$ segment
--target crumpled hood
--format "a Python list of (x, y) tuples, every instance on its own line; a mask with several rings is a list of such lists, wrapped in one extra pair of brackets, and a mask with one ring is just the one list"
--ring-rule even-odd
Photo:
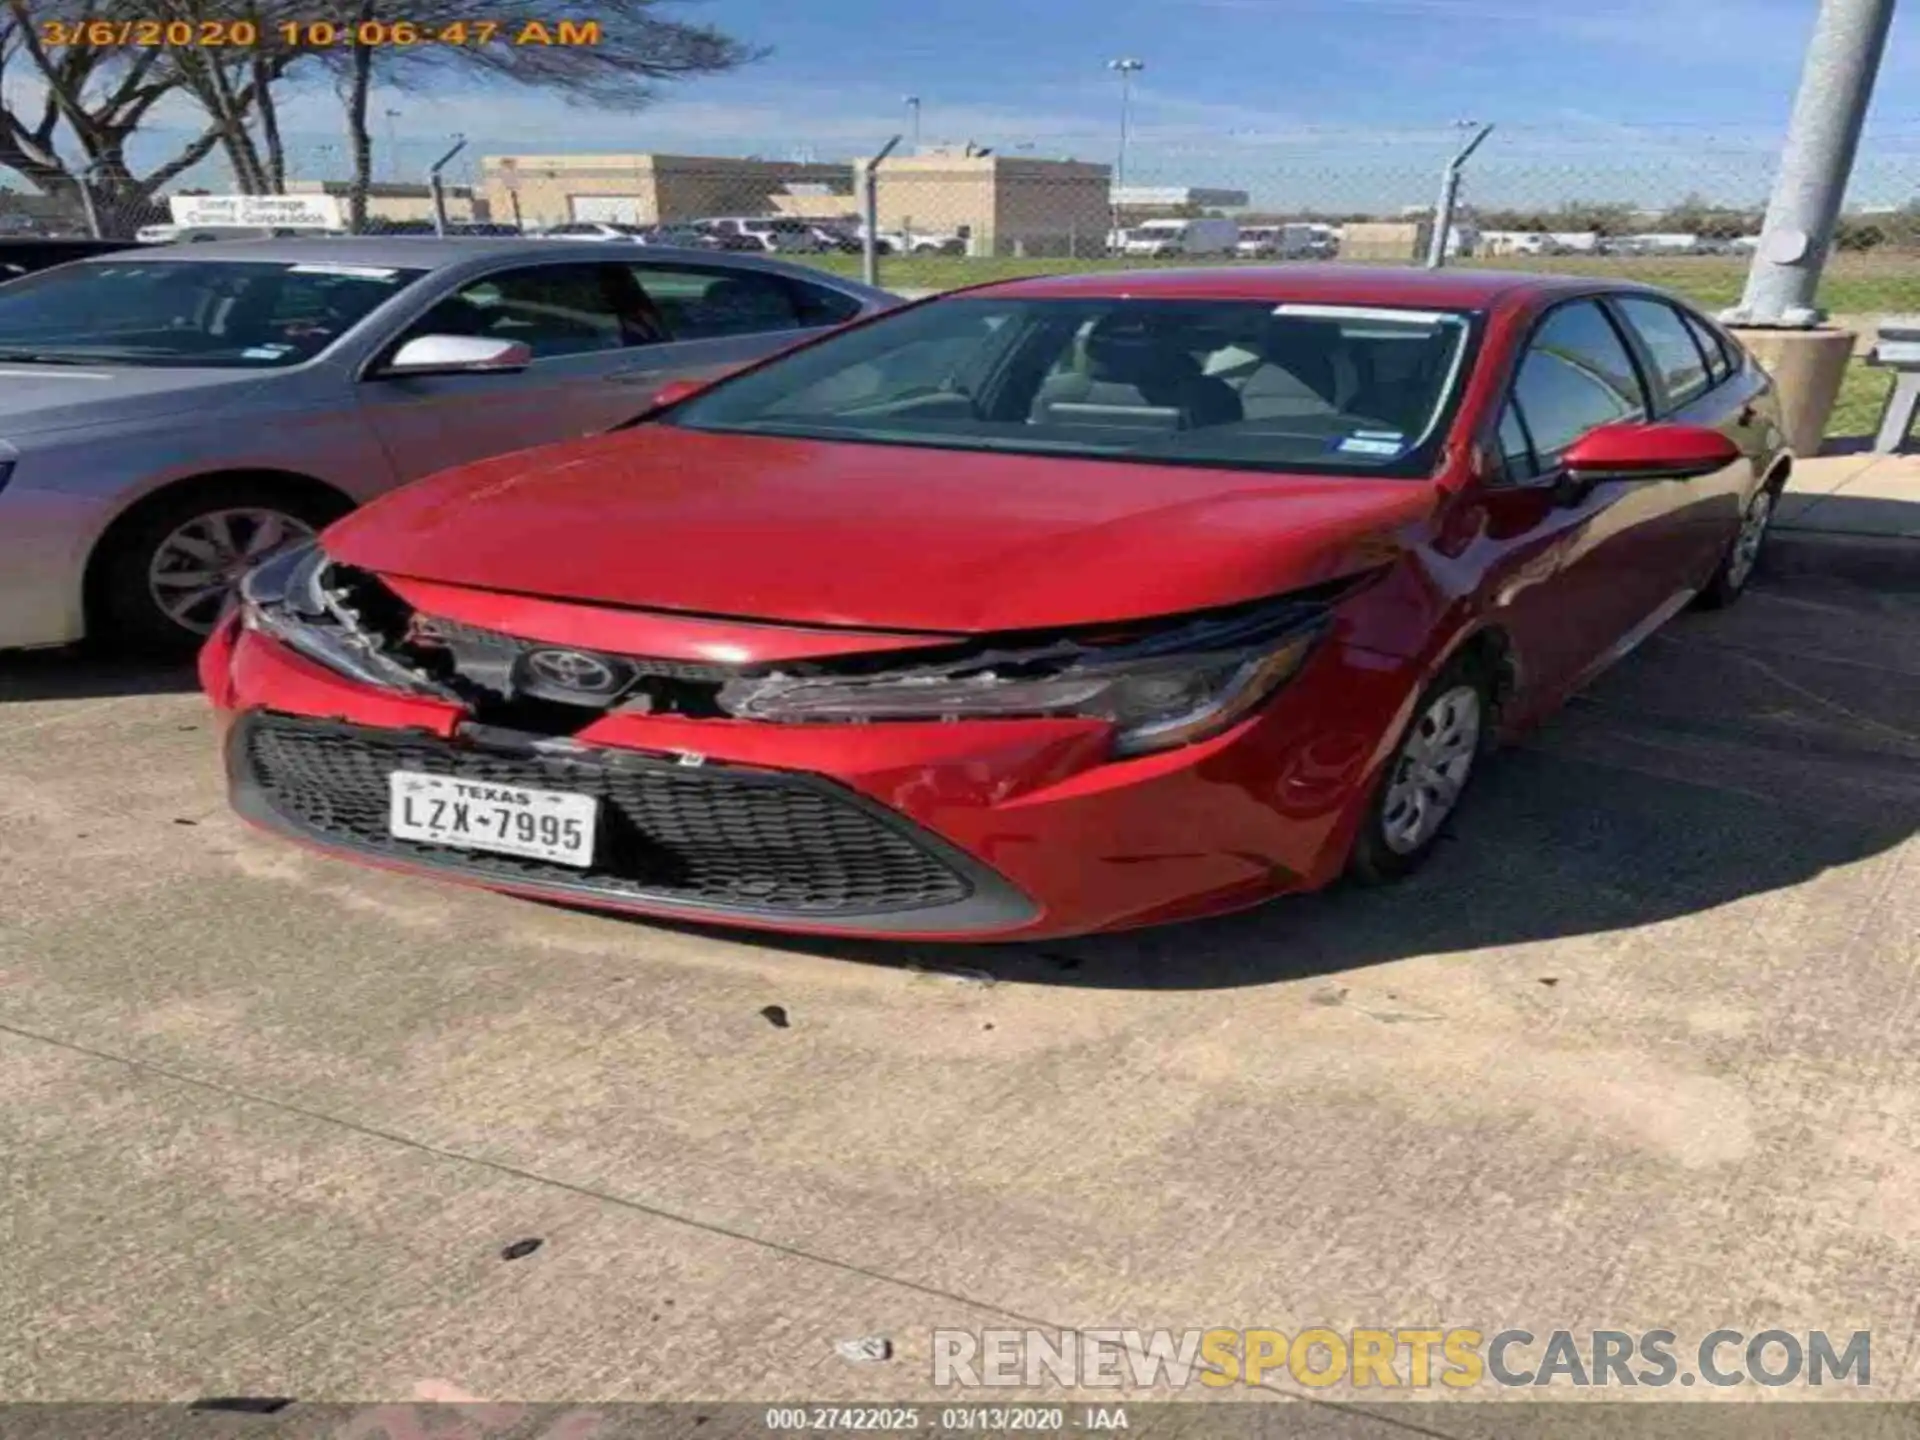
[(1429, 513), (1437, 492), (1421, 481), (1298, 475), (703, 433), (660, 424), (501, 457), (433, 476), (359, 509), (326, 532), (325, 546), (338, 560), (376, 572), (487, 589), (635, 607), (823, 625), (979, 633), (1168, 615), (1271, 596), (1373, 567), (1400, 553), (1399, 531)]
[(113, 426), (145, 420), (208, 414), (238, 402), (265, 383), (262, 374), (228, 369), (137, 367), (111, 365), (51, 366), (0, 362), (0, 439), (87, 426)]

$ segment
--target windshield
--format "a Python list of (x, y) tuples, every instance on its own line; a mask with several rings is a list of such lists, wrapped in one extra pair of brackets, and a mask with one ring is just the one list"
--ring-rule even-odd
[(159, 367), (272, 368), (296, 364), (315, 357), (380, 304), (427, 272), (417, 269), (343, 264), (251, 261), (192, 261), (117, 257), (109, 262), (71, 265), (34, 274), (0, 288), (0, 357), (10, 362), (85, 363)]
[(1475, 326), (1469, 314), (1236, 300), (1007, 299), (984, 297), (935, 301), (844, 332), (709, 390), (674, 409), (664, 422), (697, 430), (1265, 469), (1349, 470), (1402, 476), (1429, 472)]

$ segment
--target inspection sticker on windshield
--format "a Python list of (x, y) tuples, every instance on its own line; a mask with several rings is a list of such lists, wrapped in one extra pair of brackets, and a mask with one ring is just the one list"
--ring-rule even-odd
[(1363, 431), (1343, 437), (1336, 442), (1335, 448), (1344, 453), (1383, 456), (1397, 456), (1405, 449), (1404, 438), (1399, 432)]
[(298, 274), (328, 275), (379, 280), (391, 280), (397, 277), (398, 270), (390, 268), (334, 263), (307, 263), (290, 266), (289, 273)]

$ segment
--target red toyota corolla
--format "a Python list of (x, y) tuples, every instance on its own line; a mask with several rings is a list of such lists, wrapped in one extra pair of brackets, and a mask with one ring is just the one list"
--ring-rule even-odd
[(1746, 585), (1788, 466), (1769, 380), (1731, 337), (1702, 315), (1651, 289), (1536, 276), (1294, 267), (1028, 278), (885, 313), (662, 406), (624, 432), (466, 465), (382, 498), (256, 572), (202, 656), (203, 683), (223, 713), (233, 801), (249, 821), (343, 856), (535, 896), (646, 914), (824, 933), (980, 940), (1065, 935), (1215, 913), (1339, 878), (1391, 879), (1426, 856), (1491, 741), (1533, 720), (1691, 601), (1724, 605)]

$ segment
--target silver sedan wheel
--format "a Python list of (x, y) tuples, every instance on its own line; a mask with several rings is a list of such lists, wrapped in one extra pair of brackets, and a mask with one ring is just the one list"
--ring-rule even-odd
[(156, 607), (185, 630), (203, 634), (211, 630), (233, 588), (250, 569), (275, 552), (294, 542), (312, 538), (312, 527), (290, 514), (262, 507), (239, 507), (208, 512), (186, 521), (167, 536), (154, 551), (148, 570), (149, 591)]
[(1730, 589), (1737, 590), (1745, 584), (1753, 572), (1769, 527), (1773, 506), (1772, 490), (1762, 489), (1753, 499), (1744, 517), (1728, 560), (1727, 581)]
[(1463, 683), (1434, 698), (1416, 718), (1394, 764), (1381, 814), (1382, 835), (1388, 847), (1400, 855), (1413, 854), (1431, 841), (1457, 803), (1479, 751), (1483, 706), (1479, 691)]

